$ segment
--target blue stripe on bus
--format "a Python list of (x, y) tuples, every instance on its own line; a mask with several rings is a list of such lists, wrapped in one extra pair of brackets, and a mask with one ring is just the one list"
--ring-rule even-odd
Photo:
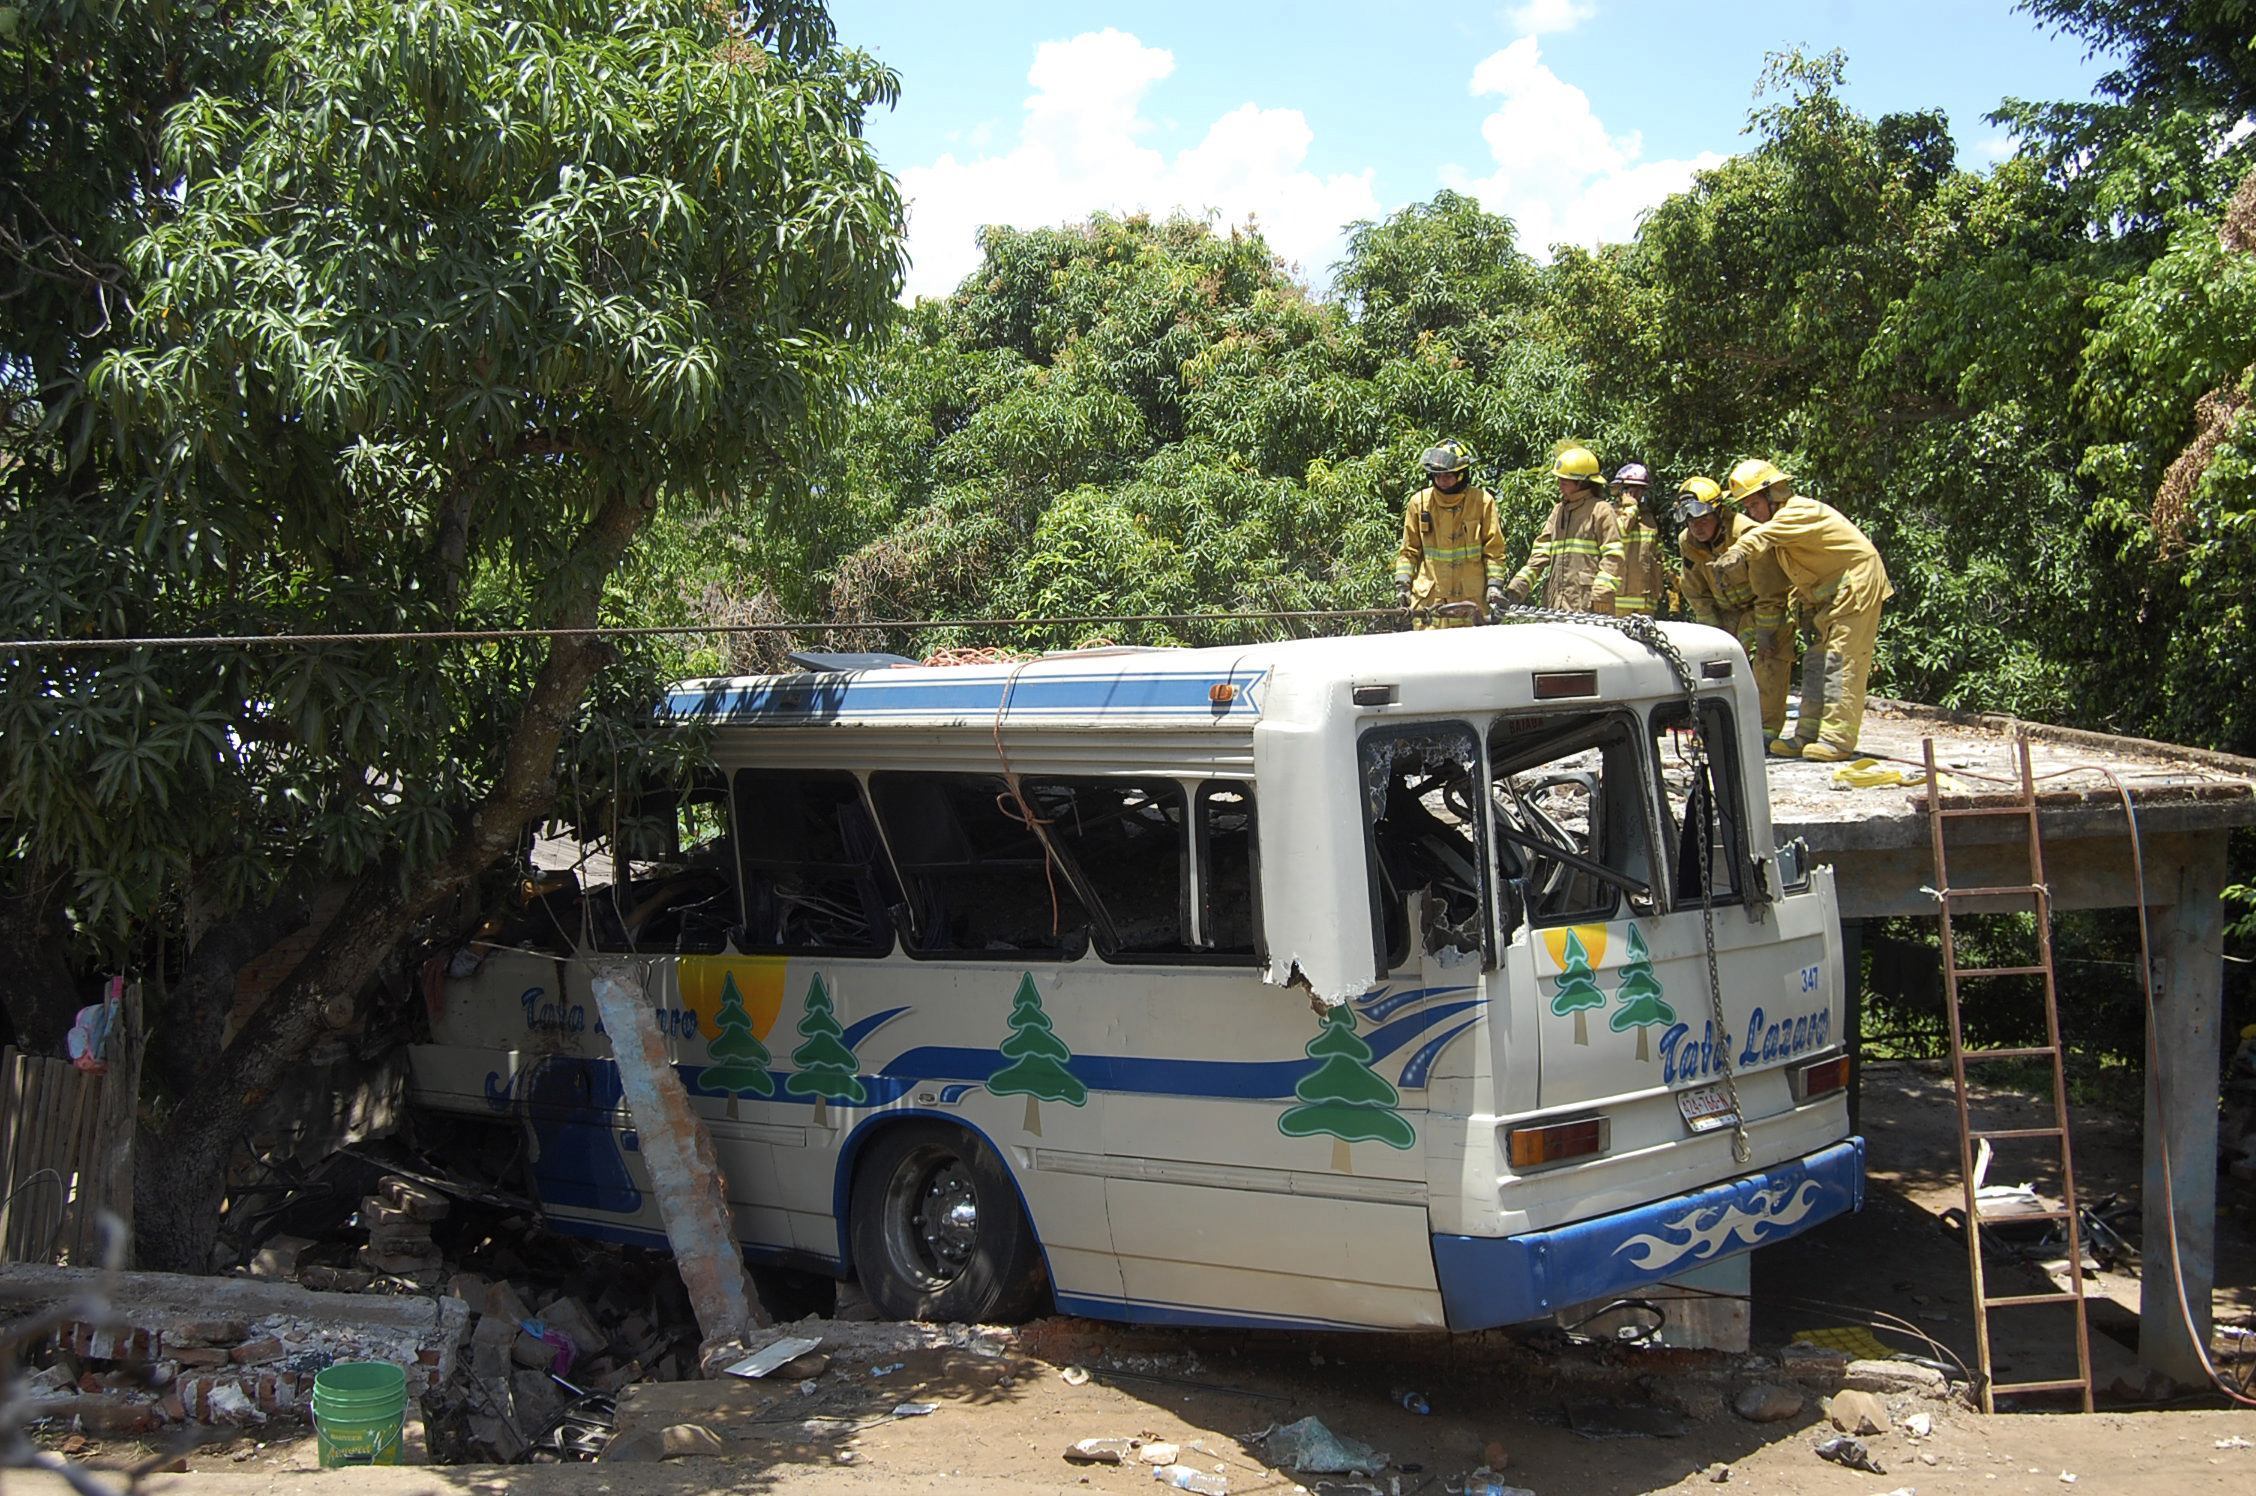
[[(1093, 1091), (1235, 1100), (1291, 1099), (1298, 1083), (1318, 1067), (1318, 1061), (1304, 1057), (1266, 1061), (1219, 1061), (1076, 1054), (1065, 1068)], [(856, 1107), (879, 1108), (900, 1100), (919, 1085), (940, 1081), (942, 1099), (953, 1103), (1009, 1063), (997, 1048), (923, 1046), (903, 1052), (875, 1074), (857, 1076), (865, 1095)], [(1364, 1037), (1377, 1064), (1417, 1043), (1422, 1035), (1484, 1005), (1478, 998), (1443, 1003), (1372, 1029)], [(719, 1098), (736, 1097), (780, 1105), (815, 1105), (818, 1098), (790, 1093), (785, 1084), (794, 1072), (770, 1069), (768, 1094), (705, 1085), (703, 1077), (712, 1067), (678, 1062), (675, 1068), (691, 1094)], [(1414, 1053), (1402, 1071), (1401, 1085), (1413, 1089), (1423, 1086), (1438, 1048), (1472, 1025), (1468, 1020)], [(616, 1062), (606, 1057), (569, 1058), (575, 1074), (585, 1071), (587, 1090), (617, 1096)], [(909, 1009), (898, 1006), (859, 1020), (844, 1031), (848, 1048)], [(521, 1104), (553, 1120), (570, 1120), (589, 1107), (527, 1099)], [(504, 1106), (511, 1089), (488, 1075), (488, 1103)]]
[[(667, 693), (664, 714), (683, 718), (816, 720), (843, 717), (994, 716), (1003, 705), (1006, 688), (1010, 716), (1118, 715), (1199, 718), (1213, 721), (1249, 720), (1260, 715), (1257, 693), (1267, 672), (1234, 681), (1227, 673), (1199, 672), (1194, 674), (1046, 675), (961, 680), (907, 679), (887, 675), (799, 676), (745, 686), (718, 685), (700, 690), (678, 689)], [(1229, 702), (1212, 701), (1211, 688), (1226, 681), (1237, 688)]]
[(1398, 1085), (1405, 1089), (1423, 1089), (1427, 1084), (1432, 1066), (1449, 1043), (1472, 1027), (1477, 1020), (1470, 1019), (1431, 1040), (1419, 1049), (1404, 1066), (1398, 1078)]
[(1058, 1312), (1112, 1321), (1151, 1325), (1278, 1329), (1372, 1331), (1374, 1326), (1360, 1322), (1230, 1311), (1158, 1301), (1060, 1292), (1054, 1292), (1053, 1297)]
[(1356, 1000), (1356, 1007), (1361, 1016), (1374, 1022), (1382, 1022), (1411, 1003), (1431, 997), (1440, 997), (1473, 990), (1469, 983), (1445, 987), (1414, 987), (1388, 993), (1383, 989), (1367, 998)]
[[(1077, 1054), (1065, 1067), (1093, 1091), (1225, 1099), (1268, 1100), (1291, 1098), (1298, 1083), (1320, 1064), (1306, 1057), (1268, 1061), (1214, 1061)], [(982, 1083), (1009, 1062), (996, 1048), (926, 1046), (904, 1052), (868, 1080), (940, 1081)], [(1427, 1031), (1482, 1005), (1477, 999), (1444, 1004), (1372, 1030), (1365, 1038), (1376, 1063), (1409, 1046)]]

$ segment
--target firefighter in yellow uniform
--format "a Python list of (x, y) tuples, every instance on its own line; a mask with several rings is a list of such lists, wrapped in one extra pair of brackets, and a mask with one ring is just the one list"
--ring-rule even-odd
[(1506, 589), (1510, 601), (1524, 603), (1541, 588), (1540, 606), (1553, 610), (1611, 614), (1615, 603), (1615, 586), (1599, 586), (1606, 552), (1612, 547), (1619, 556), (1620, 529), (1616, 511), (1605, 497), (1599, 461), (1588, 449), (1573, 445), (1559, 452), (1551, 471), (1558, 484), (1559, 498), (1538, 535), (1529, 556)]
[(1823, 502), (1794, 494), (1790, 477), (1767, 460), (1748, 458), (1732, 469), (1727, 489), (1756, 524), (1718, 556), (1716, 566), (1725, 577), (1769, 555), (1775, 558), (1812, 617), (1815, 640), (1803, 658), (1801, 707), (1795, 738), (1771, 743), (1773, 753), (1831, 762), (1855, 756), (1882, 605), (1894, 592), (1878, 550), (1855, 524)]
[(1612, 608), (1598, 607), (1595, 611), (1628, 614), (1658, 615), (1666, 605), (1671, 582), (1654, 512), (1646, 508), (1646, 492), (1651, 482), (1647, 467), (1631, 461), (1615, 470), (1608, 487), (1616, 510), (1621, 539), (1613, 550), (1602, 555), (1598, 590), (1612, 593)]
[(1432, 609), (1456, 602), (1476, 605), (1465, 617), (1440, 617), (1423, 612), (1413, 621), (1416, 628), (1468, 626), (1482, 621), (1480, 604), (1500, 601), (1507, 568), (1505, 544), (1495, 500), (1469, 481), (1474, 456), (1463, 443), (1451, 439), (1425, 451), (1422, 460), (1430, 485), (1408, 500), (1394, 578), (1400, 604), (1406, 608)]
[(1734, 633), (1748, 656), (1758, 692), (1765, 741), (1782, 738), (1796, 637), (1790, 625), (1791, 586), (1773, 554), (1748, 563), (1744, 577), (1728, 584), (1716, 574), (1715, 557), (1754, 528), (1754, 522), (1729, 505), (1717, 483), (1703, 475), (1686, 479), (1675, 499), (1675, 511), (1680, 524), (1681, 595), (1693, 621)]

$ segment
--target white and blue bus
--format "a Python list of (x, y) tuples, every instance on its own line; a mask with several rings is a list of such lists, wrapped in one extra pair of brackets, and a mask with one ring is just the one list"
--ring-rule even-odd
[(670, 692), (668, 719), (707, 731), (720, 778), (682, 807), (683, 849), (605, 887), (555, 893), (430, 998), (430, 1041), (412, 1052), (419, 1106), (520, 1131), (544, 1214), (561, 1231), (663, 1247), (662, 1227), (588, 982), (590, 956), (639, 953), (655, 1022), (712, 1136), (747, 1259), (853, 1278), (887, 1315), (981, 1321), (1058, 1310), (1134, 1322), (1240, 1326), (1476, 1329), (1529, 1321), (1669, 1280), (1859, 1207), (1863, 1145), (1848, 1133), (1839, 923), (1830, 873), (1773, 844), (1754, 689), (1738, 646), (1718, 631), (1665, 625), (1694, 679), (1689, 694), (1659, 655), (1610, 626), (1535, 624), (1187, 650), (1106, 650), (945, 669), (858, 658), (792, 675), (689, 681)]

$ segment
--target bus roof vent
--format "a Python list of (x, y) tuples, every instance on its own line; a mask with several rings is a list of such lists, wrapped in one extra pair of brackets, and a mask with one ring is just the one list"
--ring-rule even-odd
[(858, 653), (844, 652), (793, 651), (788, 656), (789, 661), (807, 671), (815, 673), (837, 673), (918, 665), (918, 661), (895, 654), (879, 652)]

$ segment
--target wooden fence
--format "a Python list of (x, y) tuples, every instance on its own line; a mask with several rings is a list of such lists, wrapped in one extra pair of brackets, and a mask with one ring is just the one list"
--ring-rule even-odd
[(105, 1073), (83, 1072), (68, 1061), (27, 1055), (11, 1046), (0, 1052), (0, 1262), (94, 1264), (101, 1256), (100, 1214), (106, 1210), (131, 1226), (131, 1145), (139, 1074), (139, 992), (129, 989), (121, 1019), (112, 1032), (111, 1053), (118, 1058)]

